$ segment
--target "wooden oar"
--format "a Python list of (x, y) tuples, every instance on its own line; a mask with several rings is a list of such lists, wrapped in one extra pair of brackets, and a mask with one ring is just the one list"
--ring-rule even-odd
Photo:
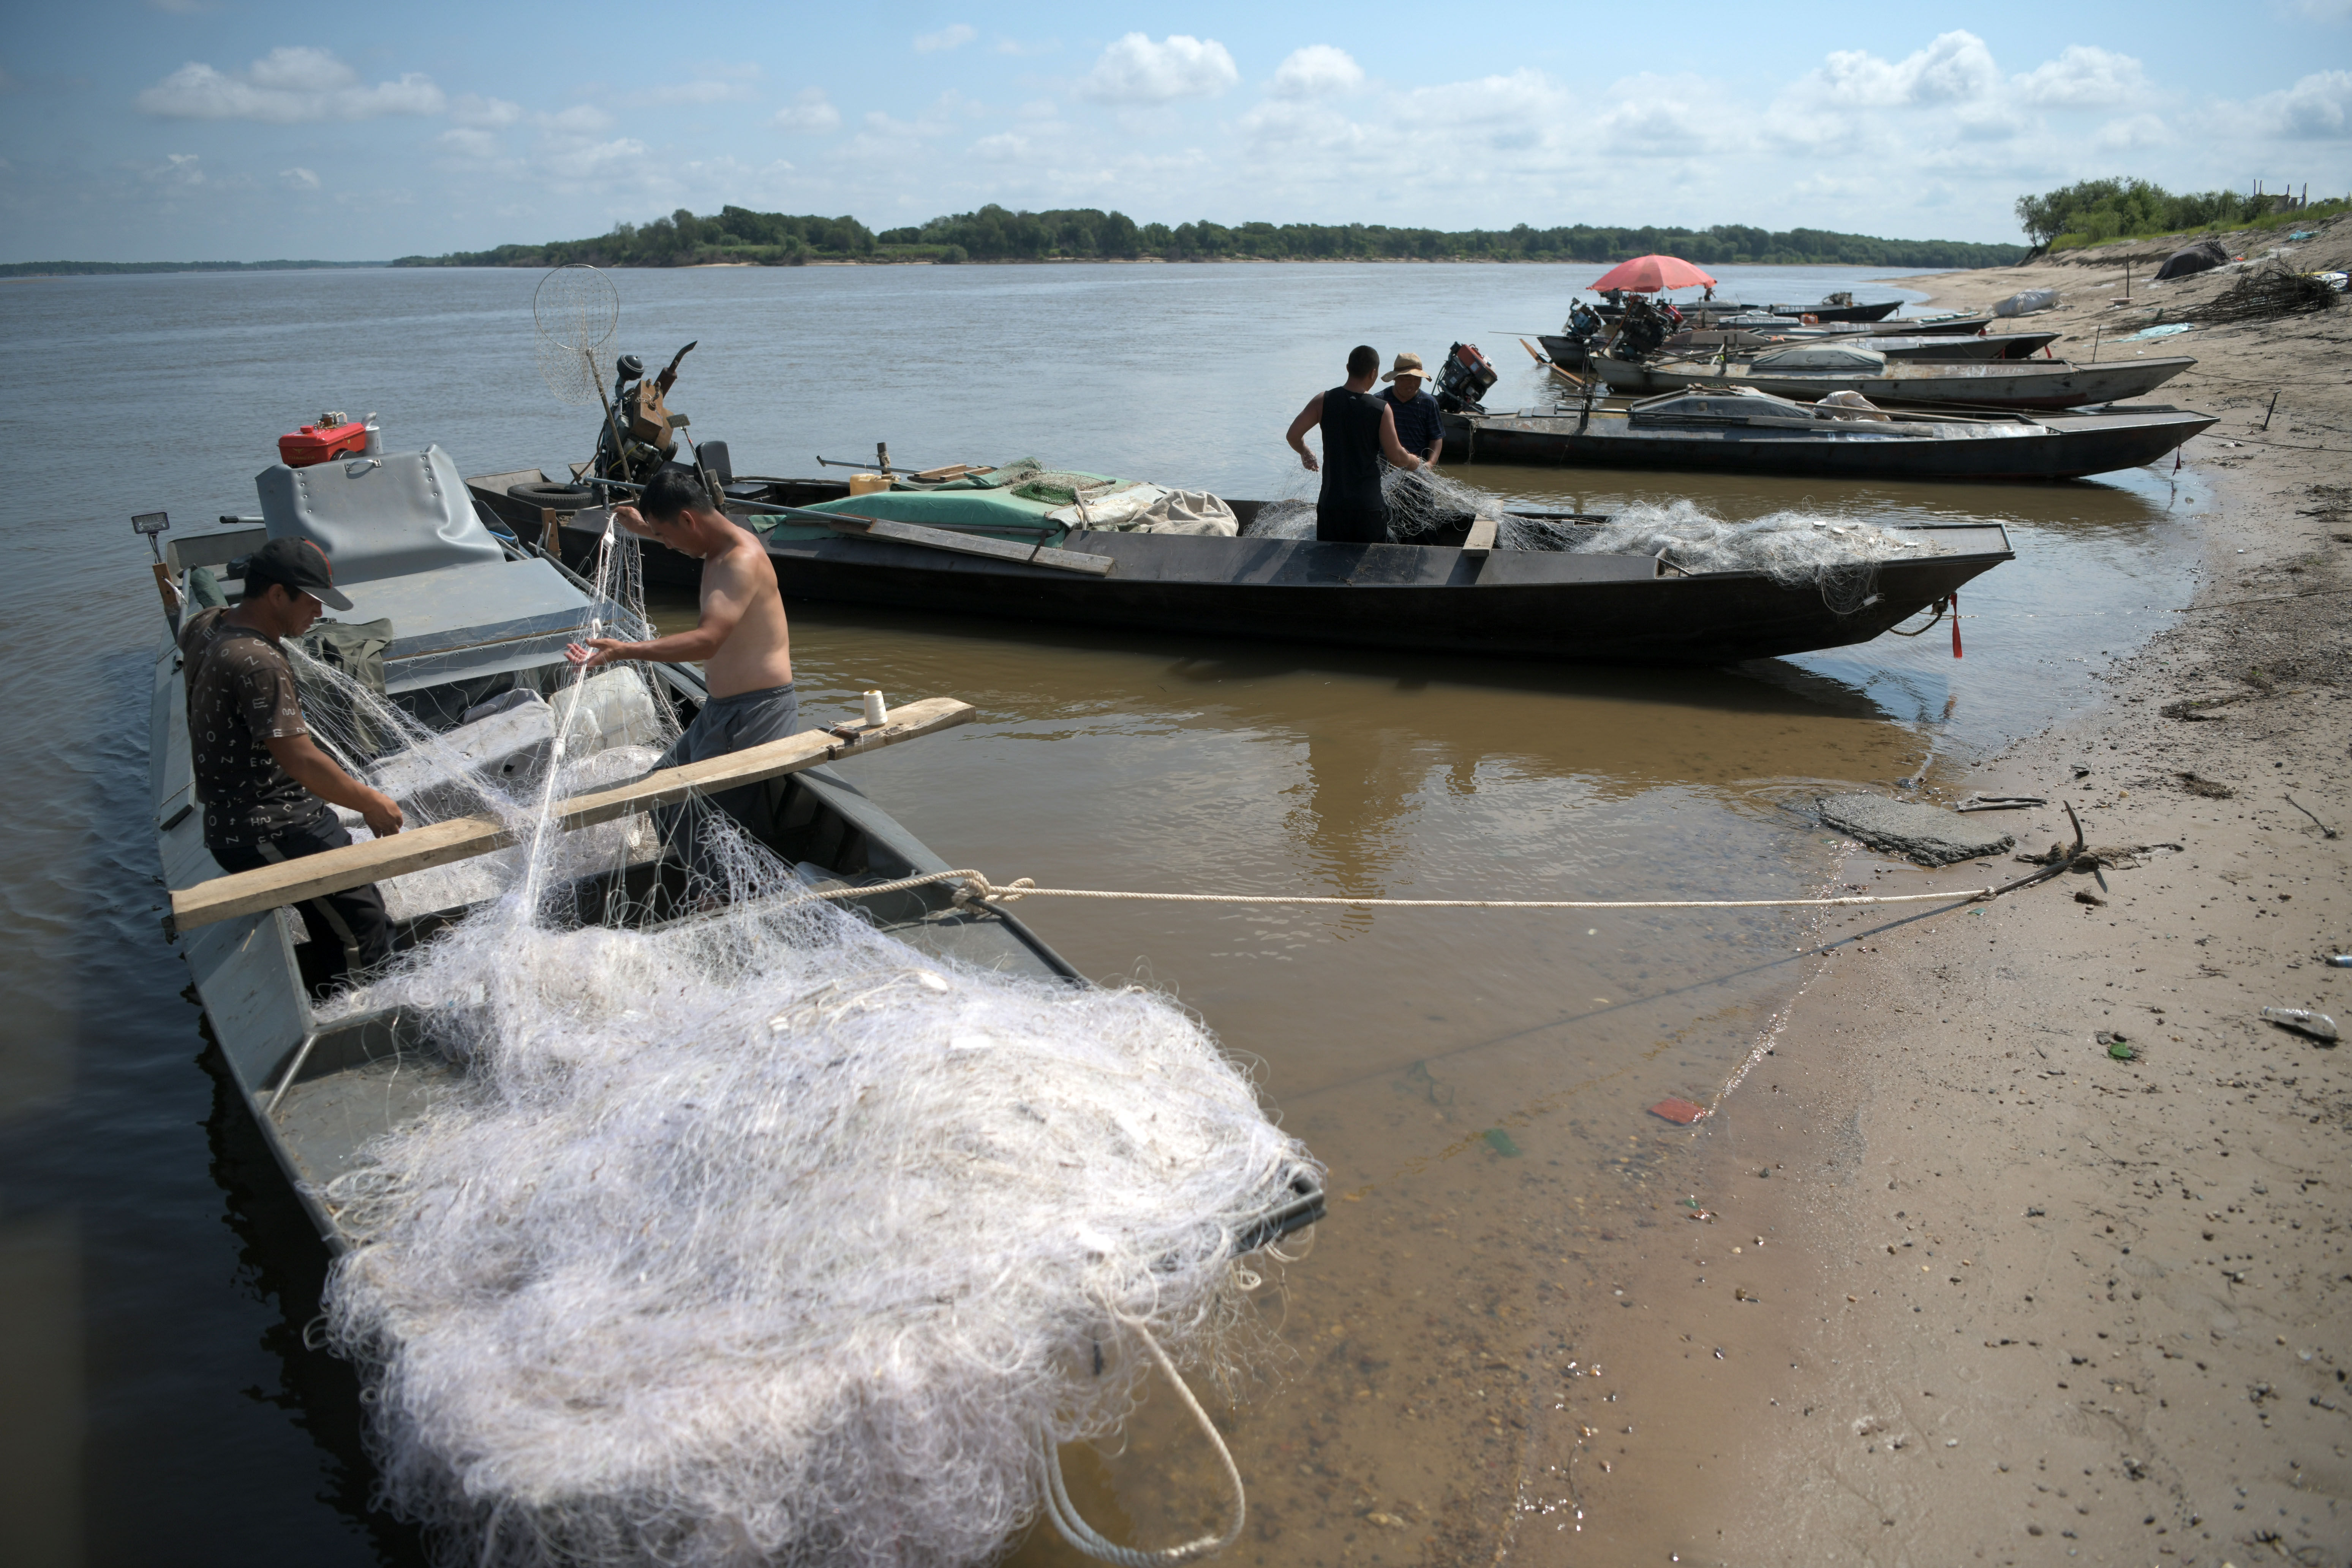
[(1522, 345), (1537, 362), (1553, 374), (1570, 381), (1580, 388), (1585, 385), (1584, 382), (1548, 357), (1522, 338)]
[[(175, 933), (488, 853), (516, 842), (508, 826), (492, 817), (470, 816), (216, 879), (171, 892), (172, 912), (166, 922)], [(807, 731), (742, 751), (652, 773), (628, 784), (569, 798), (555, 806), (559, 827), (568, 830), (617, 818), (646, 808), (794, 773), (830, 761), (874, 751), (971, 721), (975, 710), (961, 700), (935, 697), (895, 707), (887, 722), (843, 738), (826, 730)]]

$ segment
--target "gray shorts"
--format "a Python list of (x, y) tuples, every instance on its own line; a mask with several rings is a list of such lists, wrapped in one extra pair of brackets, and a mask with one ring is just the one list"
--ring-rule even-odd
[(666, 768), (719, 756), (786, 737), (799, 730), (796, 687), (788, 685), (708, 700), (689, 727), (665, 753), (656, 766)]
[[(797, 694), (793, 684), (709, 700), (685, 732), (665, 752), (656, 766), (666, 768), (722, 756), (786, 737), (799, 731)], [(714, 792), (705, 797), (709, 805), (723, 809), (756, 838), (767, 837), (772, 780)], [(692, 868), (708, 875), (716, 875), (692, 824), (697, 813), (686, 805), (658, 807), (654, 815), (664, 837)]]

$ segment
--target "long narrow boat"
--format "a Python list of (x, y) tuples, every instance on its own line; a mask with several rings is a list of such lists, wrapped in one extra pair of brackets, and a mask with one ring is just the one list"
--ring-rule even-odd
[[(1455, 531), (1452, 542), (1362, 544), (1090, 529), (1051, 520), (1042, 503), (1025, 527), (993, 533), (887, 525), (888, 495), (863, 498), (861, 508), (887, 519), (880, 529), (842, 513), (830, 520), (763, 516), (762, 510), (845, 500), (848, 486), (825, 479), (746, 479), (727, 487), (746, 525), (761, 528), (786, 597), (871, 605), (965, 616), (1044, 621), (1185, 634), (1584, 662), (1707, 665), (1865, 643), (1931, 606), (2014, 554), (1998, 524), (1919, 529), (1932, 551), (1881, 564), (1868, 604), (1841, 614), (1811, 582), (1784, 584), (1758, 571), (1690, 573), (1646, 555), (1491, 549)], [(545, 514), (505, 494), (536, 471), (474, 479), (476, 500), (529, 530), (549, 529), (567, 559), (587, 560), (607, 524), (602, 509)], [(684, 556), (655, 548), (645, 554), (647, 580), (690, 586), (698, 569)], [(1244, 528), (1265, 503), (1234, 500), (1228, 503)]]
[[(184, 600), (201, 595), (269, 537), (313, 538), (332, 557), (354, 621), (391, 620), (394, 635), (384, 652), (386, 698), (435, 730), (508, 693), (556, 693), (568, 668), (563, 650), (604, 607), (582, 576), (521, 542), (486, 528), (448, 457), (427, 450), (304, 470), (299, 491), (281, 467), (262, 474), (263, 517), (171, 541), (165, 561)], [(328, 1247), (340, 1251), (352, 1242), (320, 1194), (369, 1142), (451, 1090), (463, 1068), (423, 1044), (398, 1015), (365, 1014), (322, 1023), (304, 978), (302, 926), (287, 910), (265, 910), (184, 931), (179, 943), (229, 1076)], [(820, 766), (784, 776), (764, 792), (768, 815), (755, 835), (806, 879), (859, 886), (947, 870), (947, 863), (843, 777)], [(1074, 968), (1012, 914), (992, 906), (956, 907), (950, 888), (936, 886), (846, 899), (874, 924), (912, 947), (967, 966), (1081, 984)], [(168, 887), (189, 890), (223, 875), (205, 847), (194, 792), (182, 662), (169, 628), (154, 647), (150, 738), (151, 789), (158, 853)], [(649, 848), (575, 882), (570, 905), (582, 921), (719, 918), (686, 906), (684, 868)], [(403, 950), (463, 916), (481, 887), (425, 870), (382, 884)], [(612, 672), (640, 683), (599, 707), (605, 738), (636, 732), (660, 702), (683, 724), (708, 698), (696, 669), (657, 664), (647, 685), (629, 667)], [(1267, 1239), (1320, 1213), (1322, 1193), (1309, 1182), (1267, 1214)], [(567, 729), (567, 757), (581, 744)]]
[(1806, 405), (1759, 395), (1696, 389), (1628, 404), (1613, 399), (1586, 414), (1573, 407), (1444, 417), (1448, 461), (1758, 473), (1877, 480), (2068, 480), (2154, 462), (2217, 422), (2213, 416), (2163, 407), (2123, 408), (2074, 415), (1966, 415), (1928, 411), (1899, 412), (1885, 422), (1821, 418)]
[(1925, 363), (1883, 359), (1874, 364), (1864, 353), (1850, 368), (1774, 366), (1760, 363), (1717, 365), (1709, 361), (1664, 359), (1633, 363), (1603, 357), (1591, 362), (1612, 393), (1642, 397), (1691, 387), (1713, 390), (1744, 387), (1776, 396), (1809, 402), (1832, 391), (1854, 391), (1876, 404), (1940, 404), (2021, 409), (2063, 409), (2113, 403), (2143, 395), (2194, 365), (2195, 359), (2184, 356), (2151, 357), (2087, 364), (2061, 360), (2000, 361), (1968, 363)]

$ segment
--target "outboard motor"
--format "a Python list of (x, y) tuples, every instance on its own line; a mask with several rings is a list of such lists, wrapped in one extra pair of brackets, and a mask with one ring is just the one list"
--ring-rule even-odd
[[(680, 362), (698, 344), (691, 342), (681, 349), (659, 375), (646, 378), (642, 361), (635, 354), (622, 354), (615, 363), (615, 377), (610, 400), (613, 417), (601, 422), (595, 460), (589, 479), (619, 480), (641, 488), (657, 471), (676, 459), (678, 445), (675, 428), (685, 422), (682, 416), (673, 417), (666, 405), (666, 395), (677, 378)], [(616, 453), (614, 424), (619, 425), (620, 445)]]
[(1480, 398), (1500, 379), (1494, 367), (1475, 345), (1454, 342), (1437, 377), (1435, 397), (1442, 410), (1452, 413), (1484, 413)]
[(1670, 330), (1665, 318), (1647, 300), (1637, 296), (1627, 306), (1621, 331), (1611, 351), (1612, 356), (1623, 361), (1636, 361), (1663, 345)]

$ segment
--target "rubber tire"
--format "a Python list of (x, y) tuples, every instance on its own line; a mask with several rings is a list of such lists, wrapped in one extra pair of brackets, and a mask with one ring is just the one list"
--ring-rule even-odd
[(510, 486), (506, 492), (509, 499), (531, 507), (563, 511), (577, 511), (594, 505), (593, 491), (587, 485), (562, 485), (541, 482), (528, 482)]

